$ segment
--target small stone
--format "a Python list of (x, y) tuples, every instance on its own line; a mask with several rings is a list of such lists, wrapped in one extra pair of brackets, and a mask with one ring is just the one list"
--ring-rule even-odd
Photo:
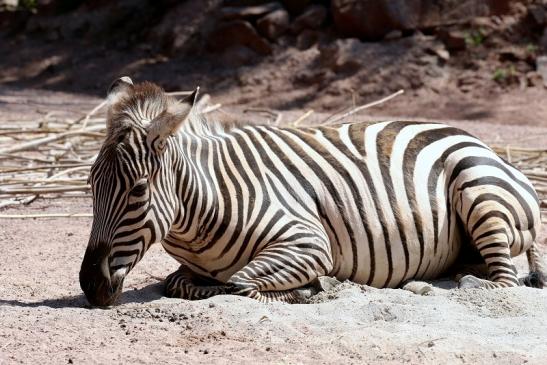
[(451, 31), (441, 30), (438, 34), (440, 39), (448, 50), (453, 51), (457, 51), (464, 50), (467, 45), (466, 41), (466, 37), (464, 33), (459, 31)]
[(215, 303), (209, 303), (209, 308), (214, 308), (216, 306)]
[(220, 9), (220, 17), (225, 20), (233, 20), (255, 18), (255, 19), (266, 14), (277, 10), (282, 8), (280, 4), (276, 2), (266, 3), (266, 4), (251, 6), (226, 6)]
[(314, 5), (308, 6), (301, 15), (298, 16), (294, 21), (291, 26), (291, 31), (295, 34), (299, 33), (305, 29), (319, 29), (326, 19), (327, 15), (327, 10), (324, 6), (315, 4)]
[(296, 47), (301, 50), (305, 50), (308, 49), (318, 42), (319, 38), (319, 33), (315, 30), (305, 29), (297, 36), (296, 43)]
[(321, 276), (316, 279), (316, 283), (314, 284), (318, 290), (327, 291), (332, 289), (337, 286), (341, 284), (341, 283), (337, 278), (333, 277), (325, 276)]
[(401, 289), (406, 290), (418, 295), (427, 295), (433, 291), (433, 288), (431, 284), (425, 282), (419, 281), (409, 281), (409, 282), (405, 284)]
[(256, 24), (257, 29), (260, 34), (271, 40), (275, 40), (284, 33), (285, 33), (289, 26), (289, 14), (286, 10), (280, 9), (267, 14), (259, 19)]
[(392, 40), (401, 38), (403, 35), (402, 31), (400, 30), (393, 30), (389, 32), (384, 36), (384, 40)]
[(448, 51), (443, 47), (436, 47), (432, 49), (433, 53), (438, 56), (438, 57), (444, 61), (448, 61), (450, 59), (450, 55)]
[(543, 85), (543, 81), (542, 77), (538, 72), (534, 71), (530, 71), (526, 73), (526, 78), (527, 84), (529, 87), (533, 87)]

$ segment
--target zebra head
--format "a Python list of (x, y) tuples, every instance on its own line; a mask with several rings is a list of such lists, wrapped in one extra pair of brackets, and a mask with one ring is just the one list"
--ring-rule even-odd
[(89, 240), (80, 271), (80, 285), (91, 305), (105, 306), (113, 304), (121, 292), (125, 277), (153, 243), (161, 241), (169, 231), (178, 209), (178, 201), (175, 197), (175, 185), (176, 177), (173, 171), (173, 143), (169, 138), (188, 119), (197, 94), (197, 90), (187, 98), (180, 102), (165, 94), (162, 89), (151, 83), (134, 84), (129, 77), (123, 77), (113, 83), (108, 92), (107, 137), (91, 169), (89, 181), (93, 191), (93, 222)]

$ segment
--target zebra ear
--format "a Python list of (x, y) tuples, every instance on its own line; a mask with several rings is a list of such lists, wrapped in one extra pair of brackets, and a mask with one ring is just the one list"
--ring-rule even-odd
[(113, 81), (108, 89), (107, 94), (107, 100), (109, 105), (112, 105), (116, 103), (123, 97), (128, 95), (129, 90), (133, 88), (133, 81), (127, 76), (123, 76)]
[(147, 141), (150, 147), (156, 154), (160, 154), (164, 152), (168, 137), (175, 134), (189, 117), (195, 102), (199, 88), (197, 88), (193, 93), (181, 101), (172, 103), (157, 117), (152, 121), (148, 127), (147, 137)]

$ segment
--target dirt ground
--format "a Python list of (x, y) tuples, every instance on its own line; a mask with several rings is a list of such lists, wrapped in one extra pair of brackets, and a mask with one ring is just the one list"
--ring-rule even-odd
[[(545, 364), (547, 360), (547, 290), (520, 288), (488, 291), (452, 289), (454, 282), (438, 281), (431, 295), (421, 296), (399, 289), (380, 290), (348, 283), (315, 297), (313, 305), (259, 304), (250, 299), (233, 296), (221, 296), (202, 301), (173, 300), (163, 297), (161, 280), (178, 266), (158, 245), (154, 246), (127, 279), (120, 305), (107, 309), (89, 308), (79, 286), (78, 273), (91, 225), (91, 218), (52, 219), (0, 219), (0, 363), (236, 363), (322, 364), (339, 363), (400, 363)], [(29, 120), (54, 109), (69, 114), (91, 109), (101, 100), (89, 96), (31, 89), (17, 90), (2, 89), (0, 93), (0, 120)], [(450, 121), (492, 143), (510, 142), (515, 145), (545, 147), (546, 121), (534, 99), (519, 98), (514, 104), (504, 104), (522, 117), (528, 117), (531, 125), (525, 127), (510, 123), (511, 116), (500, 117), (502, 124), (492, 124), (485, 121)], [(87, 198), (41, 199), (25, 207), (3, 209), (2, 214), (45, 213), (91, 213), (91, 200)], [(416, 110), (405, 117), (425, 117), (431, 112), (420, 108), (406, 94), (390, 108), (389, 104), (352, 119), (379, 118), (373, 114), (402, 115), (405, 105)], [(525, 257), (518, 257), (517, 262), (521, 276), (526, 273)], [(303, 111), (288, 111), (283, 113), (285, 120), (292, 120)], [(309, 122), (319, 121), (329, 115), (315, 113)], [(547, 243), (545, 228), (539, 241)], [(229, 97), (221, 94), (214, 97), (224, 101)], [(488, 101), (482, 101), (482, 108), (488, 108)], [(449, 98), (437, 102), (450, 103)]]
[[(179, 266), (156, 244), (127, 278), (120, 304), (108, 309), (90, 308), (79, 286), (78, 274), (91, 226), (91, 218), (0, 219), (0, 364), (185, 363), (300, 364), (547, 364), (547, 291), (521, 287), (501, 290), (458, 290), (450, 280), (435, 281), (433, 292), (422, 297), (400, 289), (380, 290), (347, 282), (314, 298), (312, 305), (262, 304), (243, 297), (220, 296), (199, 302), (163, 298), (161, 280)], [(259, 56), (239, 47), (212, 53), (189, 50), (166, 53), (157, 49), (158, 38), (132, 37), (150, 30), (135, 21), (143, 16), (135, 12), (122, 21), (129, 26), (105, 31), (100, 17), (91, 19), (86, 28), (78, 29), (78, 13), (33, 19), (19, 32), (0, 34), (0, 126), (36, 120), (53, 111), (56, 117), (78, 118), (99, 104), (111, 80), (127, 74), (137, 81), (155, 81), (169, 91), (192, 89), (199, 85), (203, 93), (211, 94), (211, 102), (223, 104), (214, 118), (269, 123), (267, 110), (281, 111), (283, 123), (289, 123), (310, 110), (314, 111), (304, 123), (317, 124), (335, 113), (376, 100), (404, 88), (404, 95), (345, 119), (350, 122), (375, 119), (421, 119), (447, 122), (473, 133), (490, 144), (543, 148), (547, 147), (547, 90), (536, 63), (537, 56), (547, 53), (547, 14), (541, 26), (532, 26), (525, 6), (513, 14), (502, 18), (480, 18), (470, 23), (446, 28), (472, 35), (461, 50), (447, 49), (436, 32), (412, 32), (379, 42), (360, 43), (357, 39), (340, 39), (329, 24), (317, 34), (317, 43), (302, 48), (296, 35), (285, 35), (271, 45), (273, 52), (268, 56)], [(41, 198), (27, 206), (0, 209), (0, 214), (58, 213), (92, 213), (91, 198)], [(538, 235), (543, 253), (547, 260), (547, 227)], [(525, 256), (515, 259), (521, 277), (527, 273)], [(221, 1), (192, 1), (199, 6)], [(175, 23), (195, 24), (183, 17)]]

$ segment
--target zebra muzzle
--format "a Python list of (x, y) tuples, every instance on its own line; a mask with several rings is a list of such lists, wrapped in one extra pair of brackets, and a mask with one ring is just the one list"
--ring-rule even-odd
[(79, 275), (80, 285), (89, 303), (93, 306), (105, 307), (115, 304), (121, 293), (126, 271), (125, 269), (119, 269), (111, 275), (108, 266), (108, 255), (103, 252), (99, 249), (91, 250), (87, 249), (84, 257)]

